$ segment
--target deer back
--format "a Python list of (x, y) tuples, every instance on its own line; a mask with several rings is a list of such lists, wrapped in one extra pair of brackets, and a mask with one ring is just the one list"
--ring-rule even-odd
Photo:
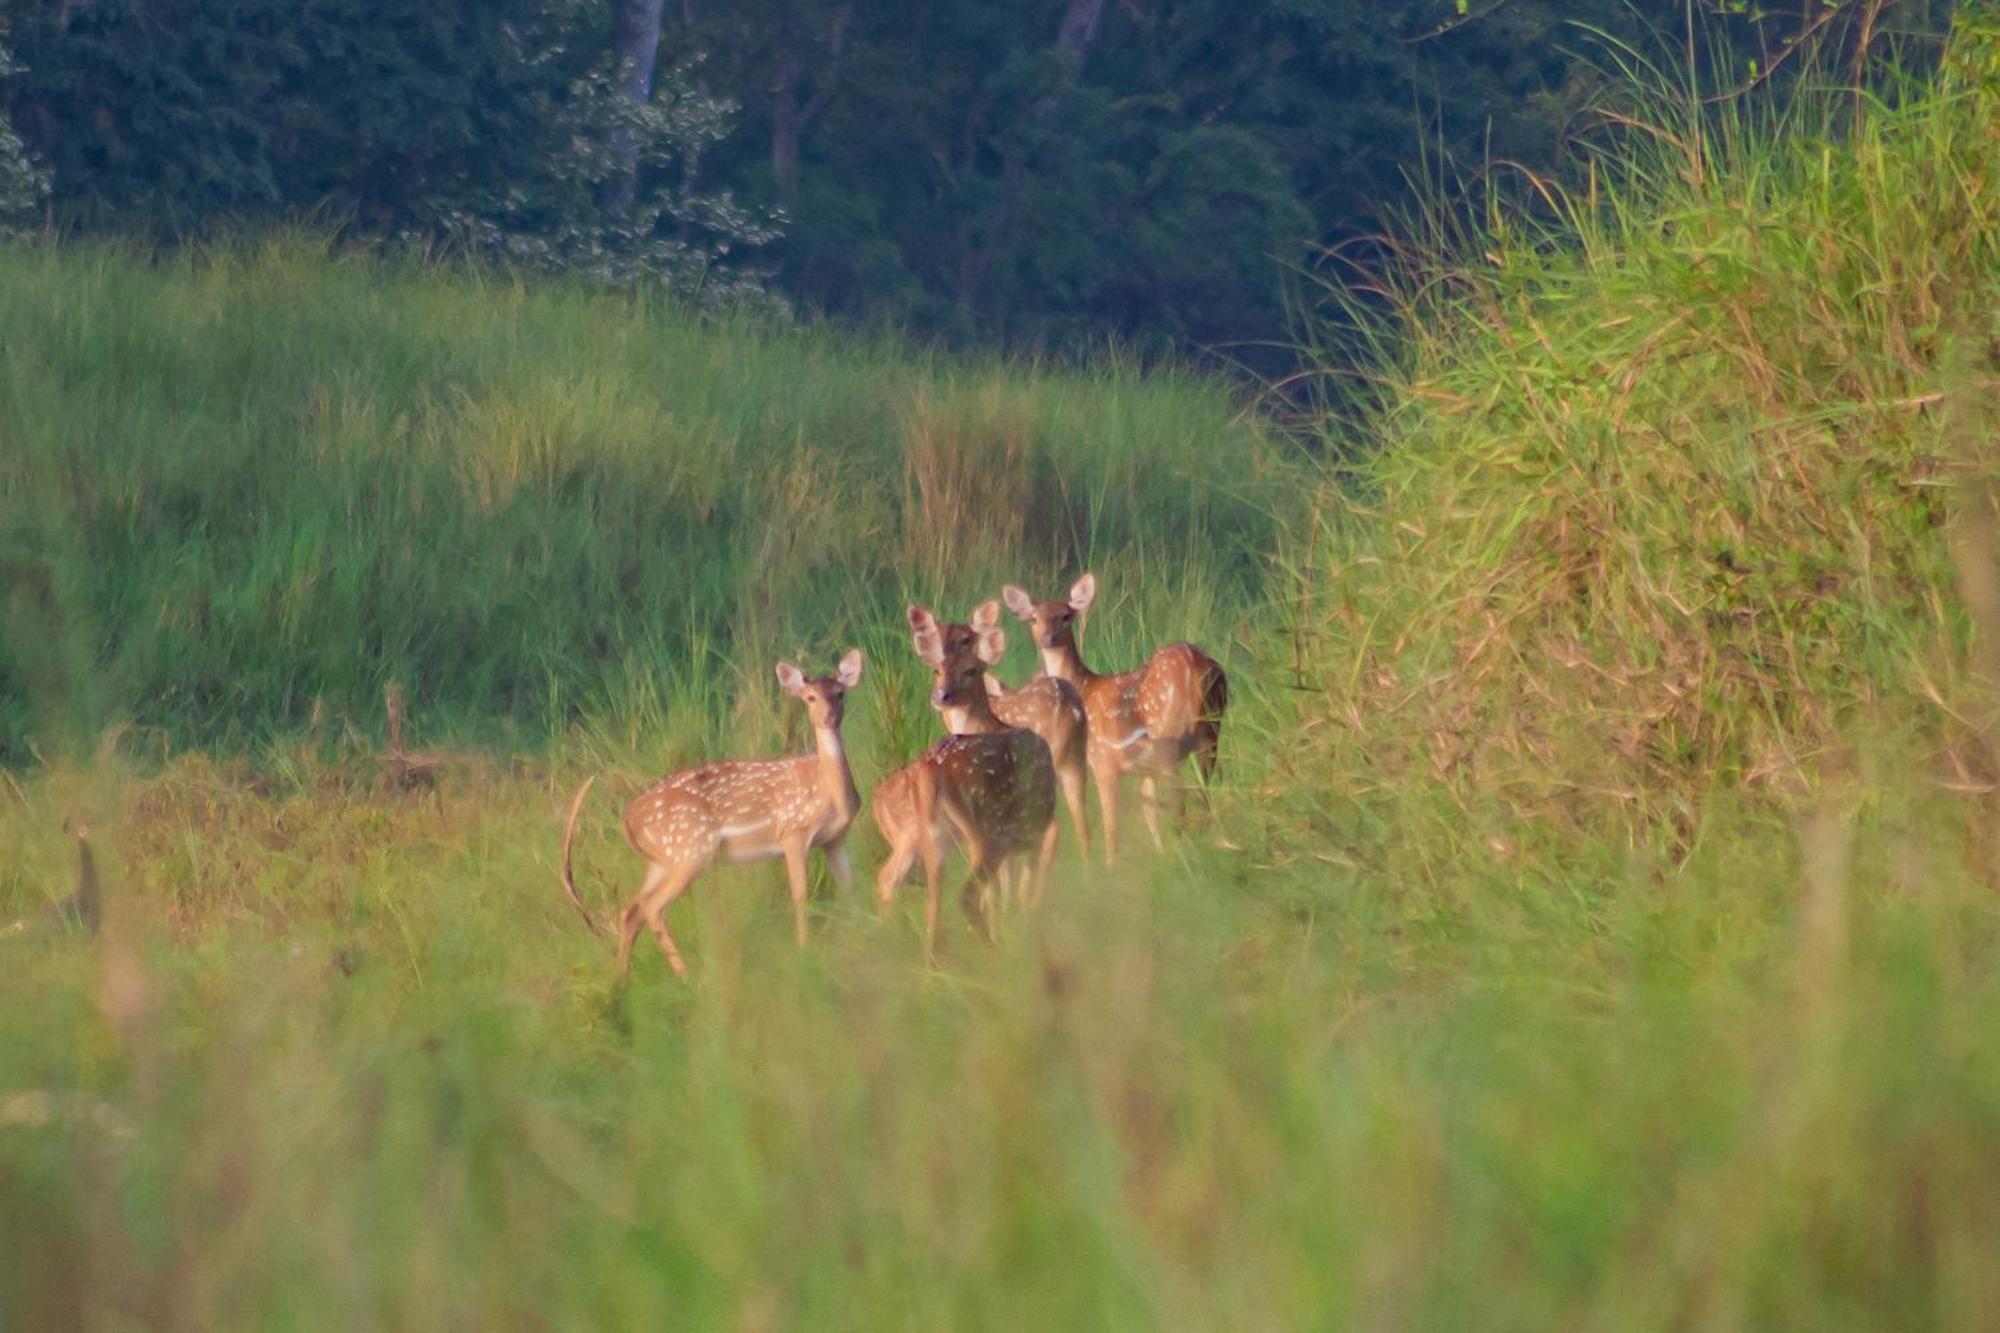
[[(871, 794), (870, 807), (873, 819), (886, 844), (892, 849), (914, 844), (918, 833), (919, 809), (918, 785), (924, 757), (920, 756), (884, 777)], [(932, 834), (941, 848), (949, 847), (953, 840), (952, 829), (940, 810), (934, 808)]]
[(1138, 696), (1142, 680), (1142, 673), (1136, 670), (1110, 675), (1099, 675), (1085, 681), (1080, 689), (1088, 720), (1088, 746), (1093, 766), (1102, 766), (1108, 763), (1120, 768), (1132, 766), (1150, 755), (1151, 733), (1138, 707)]
[(996, 716), (1009, 726), (1031, 730), (1045, 742), (1058, 769), (1085, 762), (1089, 722), (1080, 692), (1068, 682), (1055, 677), (1039, 676), (1012, 690), (1002, 690), (992, 696), (991, 705)]
[(1227, 700), (1226, 680), (1219, 665), (1195, 645), (1180, 642), (1158, 649), (1143, 667), (1125, 672), (1091, 678), (1082, 689), (1089, 720), (1089, 745), (1093, 763), (1123, 769), (1175, 764), (1192, 749), (1201, 733), (1216, 729)]
[(893, 771), (880, 781), (871, 795), (870, 806), (873, 819), (884, 840), (892, 847), (898, 846), (915, 834), (918, 816), (917, 780), (922, 758), (920, 757)]
[(1179, 740), (1191, 737), (1200, 725), (1218, 723), (1227, 701), (1226, 677), (1214, 659), (1194, 644), (1183, 642), (1160, 647), (1137, 673), (1139, 679), (1134, 699), (1136, 714), (1156, 739)]
[(970, 846), (979, 845), (991, 859), (1031, 849), (1053, 819), (1056, 799), (1055, 769), (1047, 744), (1030, 731), (1011, 727), (1000, 732), (951, 736), (935, 744), (920, 760), (918, 805), (935, 804)]
[(642, 855), (669, 863), (717, 852), (744, 858), (773, 855), (786, 843), (803, 835), (815, 845), (840, 836), (852, 820), (854, 802), (829, 789), (826, 774), (818, 755), (769, 760), (716, 761), (668, 775), (641, 792), (627, 807), (624, 822), (627, 839)]

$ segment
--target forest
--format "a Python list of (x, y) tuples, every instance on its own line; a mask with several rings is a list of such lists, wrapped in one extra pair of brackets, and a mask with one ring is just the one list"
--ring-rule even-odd
[(776, 293), (793, 311), (965, 345), (1070, 353), (1105, 346), (1216, 357), (1269, 376), (1296, 365), (1284, 351), (1317, 312), (1327, 284), (1351, 285), (1350, 260), (1411, 210), (1578, 171), (1640, 66), (1713, 96), (1783, 84), (1809, 65), (1838, 70), (1903, 49), (1919, 60), (1950, 12), (1943, 0), (1641, 0), (761, 0), (60, 0), (4, 0), (0, 26), (13, 57), (0, 65), (0, 181), (15, 224), (168, 243), (297, 222), (367, 244), (478, 252), (624, 284), (657, 280), (722, 301)]

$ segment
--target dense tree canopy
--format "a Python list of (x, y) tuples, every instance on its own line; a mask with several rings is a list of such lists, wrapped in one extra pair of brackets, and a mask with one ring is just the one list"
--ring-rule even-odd
[(650, 274), (689, 290), (709, 284), (732, 244), (768, 240), (769, 230), (725, 194), (695, 189), (701, 154), (727, 131), (732, 107), (680, 77), (628, 87), (609, 41), (609, 5), (591, 0), (71, 0), (56, 4), (0, 0), (18, 65), (5, 106), (32, 154), (51, 169), (57, 220), (77, 228), (141, 233), (166, 240), (305, 217), (364, 236), (428, 245), (451, 241), (541, 267), (579, 270), (619, 280)]
[[(170, 238), (302, 215), (366, 236), (457, 242), (620, 281), (658, 273), (687, 287), (714, 283), (746, 254), (798, 307), (968, 341), (1060, 348), (1109, 338), (1146, 346), (1243, 346), (1284, 335), (1286, 274), (1322, 246), (1373, 229), (1416, 181), (1504, 160), (1547, 172), (1605, 87), (1605, 52), (1621, 42), (1668, 54), (1698, 20), (1700, 67), (1712, 85), (1761, 80), (1802, 33), (1865, 47), (1890, 31), (1935, 28), (1945, 0), (1673, 0), (1651, 15), (1623, 0), (628, 0), (0, 0), (20, 70), (0, 69), (5, 107), (32, 160), (53, 182), (51, 221)], [(10, 137), (0, 130), (0, 204), (33, 205), (41, 180), (7, 165)]]

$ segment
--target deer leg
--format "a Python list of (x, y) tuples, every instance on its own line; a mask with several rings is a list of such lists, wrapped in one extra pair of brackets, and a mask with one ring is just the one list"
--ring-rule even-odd
[(829, 870), (838, 886), (843, 890), (851, 889), (854, 879), (853, 863), (843, 836), (825, 845), (823, 852)]
[(925, 953), (927, 966), (936, 967), (936, 948), (938, 921), (940, 913), (940, 897), (939, 884), (934, 879), (926, 881), (925, 933)]
[(984, 909), (984, 894), (992, 879), (993, 869), (981, 845), (968, 848), (973, 865), (960, 895), (961, 907), (974, 929), (990, 944), (995, 938), (990, 918)]
[(799, 947), (804, 948), (808, 941), (807, 910), (808, 879), (807, 874), (807, 845), (802, 841), (791, 841), (784, 846), (784, 855), (793, 909), (796, 941)]
[(1184, 831), (1187, 826), (1188, 804), (1186, 794), (1191, 781), (1182, 767), (1177, 767), (1161, 776), (1161, 782), (1167, 817), (1176, 829)]
[(651, 895), (668, 877), (668, 868), (648, 861), (645, 877), (638, 891), (621, 913), (618, 945), (616, 955), (616, 974), (621, 981), (629, 972), (631, 951), (639, 931), (645, 924), (644, 906)]
[(676, 976), (685, 981), (687, 975), (687, 967), (666, 925), (665, 914), (667, 907), (684, 892), (698, 873), (697, 868), (691, 868), (666, 878), (664, 886), (645, 901), (645, 920)]
[(1139, 788), (1143, 818), (1156, 850), (1162, 850), (1164, 846), (1159, 823), (1159, 808), (1157, 778), (1150, 773), (1140, 778)]
[(1058, 773), (1059, 786), (1084, 860), (1088, 861), (1090, 850), (1090, 837), (1086, 819), (1083, 770), (1079, 767), (1073, 767)]
[(892, 904), (897, 887), (902, 883), (917, 858), (918, 850), (915, 837), (910, 837), (892, 845), (876, 876), (875, 896), (878, 908), (885, 910)]
[(1117, 789), (1118, 785), (1118, 771), (1115, 765), (1092, 765), (1092, 776), (1097, 795), (1103, 831), (1105, 861), (1107, 865), (1115, 863), (1118, 838)]
[(925, 954), (927, 966), (936, 967), (936, 947), (940, 910), (942, 855), (929, 825), (929, 809), (923, 812), (924, 823), (920, 826), (917, 837), (918, 847), (924, 866), (926, 893), (925, 924)]
[(1214, 779), (1219, 760), (1219, 725), (1211, 722), (1204, 722), (1197, 727), (1194, 754), (1196, 764), (1200, 777), (1199, 790), (1205, 811), (1212, 815), (1212, 803), (1209, 789)]
[(1042, 835), (1026, 904), (1031, 908), (1038, 906), (1045, 890), (1059, 839), (1059, 826), (1052, 816)]

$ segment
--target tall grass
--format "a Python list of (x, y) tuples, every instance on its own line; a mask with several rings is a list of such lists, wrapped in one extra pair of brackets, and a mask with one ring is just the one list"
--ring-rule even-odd
[(0, 674), (0, 752), (22, 757), (33, 725), (50, 745), (86, 740), (116, 720), (163, 728), (179, 743), (236, 742), (303, 724), (318, 707), (337, 717), (369, 716), (385, 678), (403, 677), (419, 709), (462, 729), (500, 718), (543, 736), (578, 716), (611, 731), (658, 723), (645, 708), (686, 662), (713, 654), (765, 673), (775, 652), (827, 651), (892, 621), (904, 595), (963, 602), (1008, 578), (1050, 578), (1093, 562), (1133, 575), (1205, 549), (1211, 574), (1240, 598), (1268, 547), (1284, 470), (1233, 404), (1209, 385), (1112, 363), (1081, 373), (913, 357), (896, 347), (696, 318), (602, 295), (336, 259), (296, 239), (154, 265), (107, 250), (48, 249), (0, 253), (0, 581), (10, 601)]
[[(1576, 834), (1638, 829), (1654, 850), (1683, 855), (1715, 788), (1790, 796), (1850, 764), (1853, 744), (1901, 743), (1904, 759), (1960, 785), (1990, 783), (1963, 719), (1978, 687), (1965, 673), (1970, 624), (1957, 598), (1947, 523), (1955, 491), (1993, 473), (1998, 455), (1985, 443), (1968, 459), (1950, 437), (1947, 406), (1958, 377), (1981, 402), (1994, 394), (1994, 313), (2000, 306), (2000, 151), (1991, 12), (1972, 7), (1936, 86), (1853, 117), (1849, 98), (1801, 93), (1792, 103), (1658, 109), (1593, 160), (1586, 184), (1570, 195), (1546, 186), (1529, 209), (1496, 204), (1482, 227), (1454, 233), (1440, 223), (1380, 284), (1390, 308), (1373, 443), (1355, 477), (1325, 495), (1323, 540), (1301, 566), (1292, 617), (1324, 705), (1311, 772), (1367, 772), (1370, 786), (1429, 785), (1569, 846)], [(1442, 825), (1416, 841), (1432, 848), (1458, 839)], [(1479, 839), (1502, 835), (1476, 821), (1452, 821)]]
[[(289, 328), (312, 385), (370, 384), (385, 409), (303, 460), (275, 408), (185, 340), (176, 381), (130, 388), (174, 450), (104, 427), (128, 409), (103, 387), (5, 381), (61, 448), (1, 457), (26, 617), (9, 661), (81, 730), (103, 716), (155, 719), (204, 749), (142, 756), (128, 738), (0, 776), (0, 918), (30, 916), (70, 884), (63, 812), (88, 818), (105, 868), (106, 928), (94, 941), (40, 927), (0, 941), (0, 1312), (7, 1327), (825, 1327), (1985, 1329), (2000, 1306), (2000, 947), (1980, 740), (1992, 734), (1990, 361), (1978, 335), (1993, 309), (1991, 39), (1970, 13), (1940, 85), (1817, 141), (1730, 130), (1687, 157), (1629, 142), (1557, 223), (1512, 219), (1410, 279), (1364, 467), (1289, 529), (1296, 476), (1209, 385), (918, 361), (804, 334), (696, 326), (592, 299), (268, 253), (156, 273), (102, 253), (6, 259), (68, 304), (19, 303), (51, 377), (64, 341), (135, 337), (111, 307), (64, 295), (96, 274), (205, 324), (215, 348), (286, 376), (238, 324)], [(819, 894), (810, 951), (793, 949), (775, 873), (717, 871), (674, 909), (692, 985), (645, 954), (625, 991), (554, 889), (554, 825), (578, 772), (779, 739), (769, 655), (860, 640), (873, 651), (855, 722), (864, 783), (931, 729), (893, 613), (905, 592), (961, 605), (1004, 575), (1046, 588), (1084, 562), (1110, 566), (1086, 651), (1115, 664), (1186, 633), (1224, 655), (1233, 677), (1214, 824), (1110, 872), (1065, 861), (1041, 911), (1009, 914), (992, 949), (955, 926), (932, 973), (907, 904), (878, 920), (862, 894)], [(375, 780), (375, 740), (302, 726), (314, 693), (358, 710), (391, 672), (420, 683), (420, 719), (452, 742), (435, 794), (397, 795)], [(318, 513), (327, 539), (298, 605), (423, 633), (325, 647), (228, 598), (240, 551), (284, 552)], [(264, 701), (235, 732), (211, 698), (141, 690), (223, 661)], [(173, 562), (94, 564), (105, 534), (187, 513)], [(184, 416), (228, 426), (241, 457), (270, 440), (288, 467), (217, 474)], [(579, 850), (590, 893), (632, 883), (604, 802)], [(593, 396), (538, 368), (624, 357), (641, 366)], [(524, 662), (554, 674), (558, 703), (502, 690)]]

